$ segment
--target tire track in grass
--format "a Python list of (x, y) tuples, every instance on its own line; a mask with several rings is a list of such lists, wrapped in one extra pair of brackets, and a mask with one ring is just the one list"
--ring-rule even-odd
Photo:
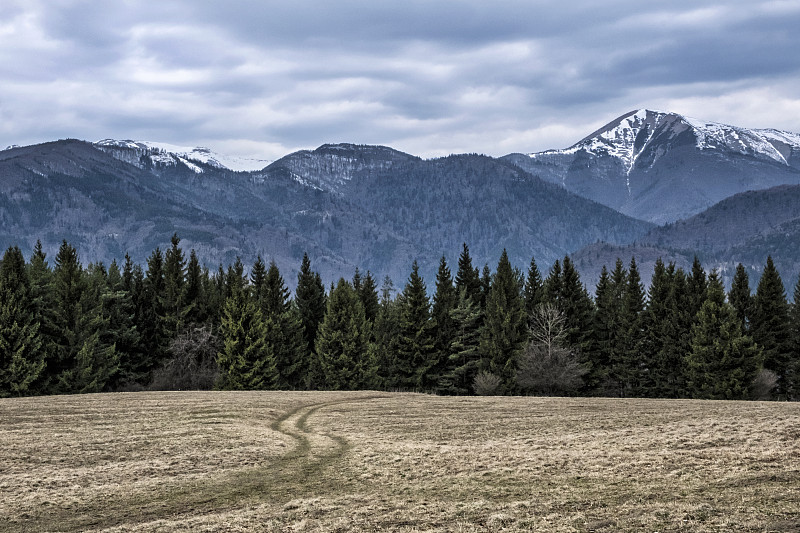
[(207, 480), (182, 482), (178, 485), (165, 485), (155, 490), (133, 494), (126, 498), (111, 500), (99, 498), (68, 509), (56, 509), (32, 523), (21, 524), (24, 531), (84, 531), (118, 526), (133, 527), (162, 519), (215, 513), (264, 502), (283, 503), (328, 488), (322, 472), (346, 454), (349, 444), (344, 437), (313, 431), (308, 419), (322, 409), (342, 404), (363, 402), (388, 396), (376, 394), (299, 406), (273, 421), (270, 428), (293, 439), (296, 444), (291, 450), (266, 464), (239, 472), (229, 473)]

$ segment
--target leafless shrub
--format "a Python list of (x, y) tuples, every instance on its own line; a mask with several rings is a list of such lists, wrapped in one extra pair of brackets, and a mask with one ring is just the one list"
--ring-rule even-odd
[(150, 390), (210, 390), (217, 380), (218, 374), (216, 355), (218, 348), (218, 341), (210, 326), (198, 326), (188, 329), (179, 335), (170, 343), (169, 350), (172, 355), (154, 374)]
[(476, 376), (473, 383), (473, 388), (476, 394), (482, 396), (490, 396), (496, 394), (503, 380), (498, 376), (487, 371), (481, 371)]
[(773, 371), (766, 369), (762, 369), (755, 378), (752, 385), (752, 398), (755, 400), (768, 400), (772, 398), (772, 390), (777, 386), (778, 376)]

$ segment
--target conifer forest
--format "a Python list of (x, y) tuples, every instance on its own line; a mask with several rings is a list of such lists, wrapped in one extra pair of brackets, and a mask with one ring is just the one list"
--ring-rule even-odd
[(39, 244), (27, 261), (18, 247), (7, 248), (0, 263), (0, 397), (110, 391), (210, 389), (241, 390), (368, 390), (415, 391), (446, 395), (548, 395), (726, 399), (798, 399), (800, 391), (800, 281), (789, 302), (780, 275), (769, 256), (754, 292), (745, 268), (740, 265), (728, 293), (716, 271), (706, 272), (697, 258), (690, 272), (658, 260), (649, 287), (644, 287), (635, 259), (604, 267), (594, 295), (586, 290), (569, 256), (541, 271), (533, 258), (524, 270), (511, 264), (504, 251), (494, 268), (474, 266), (466, 243), (454, 266), (442, 258), (432, 288), (421, 276), (415, 261), (401, 287), (358, 270), (326, 288), (307, 255), (302, 260), (293, 295), (275, 264), (258, 257), (247, 272), (241, 259), (212, 271), (201, 265), (193, 249), (187, 256), (175, 234), (164, 252), (157, 247), (141, 266), (126, 256), (124, 263), (82, 265), (77, 250), (64, 240), (55, 258), (48, 258)]

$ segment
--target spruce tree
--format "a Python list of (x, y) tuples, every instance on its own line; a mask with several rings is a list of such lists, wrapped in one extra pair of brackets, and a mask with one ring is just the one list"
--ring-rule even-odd
[(398, 333), (396, 341), (394, 370), (396, 374), (397, 386), (405, 390), (427, 390), (432, 378), (430, 373), (436, 361), (435, 352), (435, 337), (434, 326), (431, 316), (430, 304), (425, 283), (419, 273), (418, 263), (414, 261), (409, 279), (398, 300)]
[(527, 338), (527, 319), (518, 278), (511, 265), (505, 249), (500, 258), (495, 276), (487, 297), (485, 320), (482, 327), (480, 349), (484, 359), (482, 365), (484, 369), (502, 379), (501, 391), (509, 393), (515, 390), (516, 357), (522, 349)]
[(235, 290), (225, 301), (219, 332), (222, 346), (217, 355), (217, 361), (220, 371), (217, 387), (221, 389), (238, 390), (264, 390), (275, 389), (279, 382), (279, 375), (274, 355), (267, 344), (267, 327), (261, 310), (245, 290)]
[(619, 382), (621, 396), (636, 395), (641, 395), (641, 377), (642, 369), (640, 355), (640, 349), (644, 339), (643, 313), (645, 305), (645, 294), (635, 259), (632, 257), (627, 274), (627, 283), (620, 318), (620, 336), (618, 340), (614, 372)]
[(396, 368), (397, 358), (397, 341), (399, 329), (399, 311), (400, 307), (397, 301), (393, 298), (394, 288), (392, 280), (386, 275), (382, 286), (378, 313), (374, 323), (373, 334), (377, 354), (376, 358), (379, 386), (388, 390), (400, 388), (399, 375)]
[(611, 359), (611, 348), (613, 324), (613, 303), (610, 276), (607, 268), (604, 264), (595, 290), (595, 309), (592, 319), (591, 335), (585, 356), (589, 362), (585, 379), (586, 392), (603, 394), (607, 389), (607, 383), (609, 379)]
[(43, 373), (45, 365), (44, 353), (41, 349), (42, 342), (29, 280), (23, 255), (18, 247), (10, 247), (5, 253), (0, 264), (0, 397), (27, 395), (34, 391), (33, 386)]
[(196, 252), (192, 248), (186, 271), (186, 282), (185, 301), (188, 308), (185, 321), (189, 324), (201, 324), (205, 322), (209, 319), (209, 305), (206, 288), (208, 284), (207, 275), (207, 271), (204, 272), (200, 265)]
[[(163, 268), (163, 255), (158, 246), (147, 259), (147, 270), (142, 278), (141, 267), (138, 273), (134, 270), (134, 284), (138, 286), (135, 291), (134, 302), (136, 309), (134, 323), (141, 337), (141, 351), (142, 357), (134, 371), (140, 376), (138, 380), (149, 381), (153, 370), (163, 362), (167, 354), (167, 346), (170, 338), (170, 334), (165, 317), (164, 299), (162, 297), (165, 292), (165, 284)], [(135, 280), (139, 276), (139, 283)]]
[(444, 256), (440, 260), (436, 281), (436, 291), (433, 298), (432, 314), (431, 316), (434, 327), (435, 336), (434, 345), (434, 363), (428, 375), (428, 382), (422, 385), (427, 389), (436, 388), (449, 360), (450, 349), (455, 333), (455, 322), (451, 314), (457, 303), (457, 297), (451, 273)]
[(189, 309), (186, 303), (186, 262), (184, 254), (179, 245), (181, 239), (174, 233), (171, 239), (171, 247), (167, 250), (164, 260), (164, 281), (163, 292), (160, 296), (164, 313), (164, 329), (167, 340), (174, 337), (183, 329)]
[(706, 299), (707, 283), (705, 272), (697, 256), (695, 256), (693, 262), (691, 276), (687, 277), (688, 300), (688, 309), (693, 321)]
[(486, 263), (483, 268), (480, 280), (481, 286), (480, 297), (479, 302), (482, 309), (486, 309), (486, 305), (489, 292), (490, 292), (493, 279), (492, 275), (491, 270)]
[(377, 286), (375, 281), (370, 271), (368, 270), (365, 276), (362, 278), (358, 294), (364, 308), (367, 321), (373, 323), (377, 317), (379, 305)]
[(45, 361), (45, 368), (39, 378), (32, 386), (32, 392), (41, 393), (50, 390), (57, 371), (58, 354), (56, 340), (61, 337), (56, 322), (56, 316), (53, 286), (53, 273), (48, 263), (40, 241), (37, 241), (28, 268), (30, 287), (34, 313), (34, 322), (39, 322), (39, 333), (42, 344), (40, 349)]
[(310, 261), (307, 254), (304, 254), (298, 276), (298, 280), (295, 295), (295, 301), (299, 314), (303, 335), (303, 339), (309, 359), (308, 375), (306, 377), (306, 387), (312, 389), (321, 388), (323, 376), (322, 370), (317, 363), (318, 359), (315, 350), (315, 345), (319, 327), (324, 318), (327, 304), (324, 286), (318, 273), (312, 271)]
[(476, 304), (480, 303), (481, 286), (480, 277), (478, 269), (473, 266), (468, 246), (464, 243), (458, 262), (458, 268), (455, 279), (455, 286), (457, 293), (465, 291), (467, 297), (472, 299)]
[(264, 293), (266, 284), (267, 268), (260, 254), (258, 256), (251, 270), (250, 277), (250, 285), (258, 301), (261, 302), (265, 297)]
[(85, 284), (76, 249), (63, 240), (55, 259), (51, 289), (53, 297), (53, 322), (55, 330), (54, 347), (57, 358), (48, 363), (48, 372), (53, 376), (48, 393), (65, 393), (72, 392), (72, 387), (61, 378), (76, 365), (76, 357), (81, 348), (80, 327), (81, 313), (80, 304), (82, 295), (85, 289)]
[(643, 371), (641, 375), (640, 391), (642, 396), (655, 397), (677, 398), (683, 393), (685, 372), (684, 363), (686, 354), (680, 349), (682, 334), (679, 313), (678, 293), (675, 286), (676, 280), (674, 263), (666, 267), (660, 257), (656, 262), (648, 294), (648, 302), (643, 316), (644, 334), (641, 352), (643, 363)]
[(583, 352), (588, 348), (591, 332), (593, 312), (593, 303), (569, 257), (565, 256), (563, 260), (563, 267), (560, 286), (561, 293), (558, 298), (559, 304), (558, 308), (565, 318), (566, 322), (565, 341), (566, 347), (579, 353), (584, 364), (588, 362), (583, 356)]
[(266, 326), (266, 335), (265, 342), (274, 355), (279, 375), (278, 387), (282, 389), (294, 389), (307, 388), (307, 382), (310, 360), (307, 346), (303, 337), (302, 323), (299, 310), (290, 299), (290, 291), (286, 286), (275, 262), (271, 261), (264, 280), (263, 287), (258, 295), (258, 301)]
[(524, 292), (524, 296), (525, 306), (529, 325), (535, 310), (544, 300), (544, 286), (542, 278), (534, 258), (532, 256), (525, 283)]
[[(628, 284), (628, 274), (621, 259), (617, 258), (614, 269), (609, 276), (609, 283), (607, 301), (603, 306), (606, 310), (603, 314), (607, 316), (605, 323), (609, 336), (605, 346), (604, 359), (607, 363), (606, 380), (600, 384), (601, 392), (605, 394), (620, 396), (624, 394), (625, 386), (623, 355), (623, 346), (626, 330), (624, 326), (623, 317)], [(598, 309), (602, 305), (598, 302)]]
[(733, 307), (725, 301), (724, 288), (715, 271), (708, 276), (706, 301), (702, 305), (692, 330), (692, 349), (688, 356), (688, 387), (694, 398), (736, 400), (750, 398), (752, 384), (761, 366), (762, 357), (760, 351), (751, 338), (742, 334), (740, 322)]
[(374, 359), (375, 355), (369, 344), (370, 331), (361, 302), (351, 283), (342, 278), (330, 292), (325, 317), (319, 329), (316, 344), (316, 351), (324, 377), (323, 388), (334, 390), (354, 390), (375, 387), (377, 365)]
[[(248, 279), (244, 272), (244, 266), (240, 257), (237, 256), (233, 264), (229, 265), (227, 271), (224, 275), (224, 283), (225, 287), (224, 292), (226, 298), (242, 291), (248, 286)], [(261, 297), (256, 294), (257, 299)]]
[(100, 292), (101, 307), (100, 312), (104, 320), (104, 326), (98, 341), (108, 345), (113, 344), (119, 360), (119, 371), (113, 384), (132, 384), (136, 382), (136, 375), (130, 370), (136, 366), (136, 361), (141, 358), (140, 335), (136, 329), (134, 321), (135, 313), (135, 307), (131, 292), (125, 289), (124, 279), (115, 261), (109, 267), (105, 287), (101, 287)]
[(51, 383), (53, 393), (96, 392), (106, 390), (113, 384), (119, 369), (119, 359), (112, 337), (108, 331), (108, 318), (103, 314), (102, 301), (107, 292), (105, 271), (102, 265), (91, 265), (86, 273), (81, 269), (76, 249), (64, 241), (56, 257), (53, 279), (55, 318), (54, 322), (59, 332), (55, 345), (59, 354), (55, 381)]
[(551, 304), (560, 310), (561, 308), (561, 304), (560, 300), (562, 293), (562, 283), (563, 285), (561, 264), (560, 260), (556, 260), (550, 270), (548, 276), (544, 282), (544, 301)]
[(764, 368), (773, 371), (777, 375), (776, 394), (782, 398), (788, 398), (790, 394), (790, 364), (793, 358), (792, 352), (789, 308), (782, 280), (770, 256), (768, 257), (753, 300), (753, 307), (750, 331), (754, 341), (763, 350), (764, 362)]
[(736, 270), (728, 296), (728, 300), (735, 310), (743, 332), (747, 332), (749, 328), (749, 322), (752, 311), (753, 299), (749, 284), (749, 276), (743, 264), (738, 263)]
[(791, 339), (790, 343), (793, 356), (790, 360), (787, 369), (787, 378), (786, 382), (788, 397), (793, 400), (800, 398), (800, 276), (795, 285), (793, 296), (793, 301), (790, 311), (790, 331)]
[(483, 314), (477, 303), (467, 295), (467, 291), (464, 289), (460, 291), (457, 306), (449, 312), (454, 328), (453, 338), (448, 351), (449, 355), (445, 367), (438, 380), (437, 391), (442, 394), (463, 395), (470, 395), (473, 391), (473, 383), (479, 370), (481, 359), (480, 354), (481, 326), (483, 322)]

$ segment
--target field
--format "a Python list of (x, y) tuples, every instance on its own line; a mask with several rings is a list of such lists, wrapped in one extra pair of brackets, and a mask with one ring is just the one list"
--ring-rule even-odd
[(451, 398), (412, 394), (358, 393), (194, 392), (186, 393), (132, 393), (0, 400), (0, 531), (464, 531), (800, 531), (800, 408), (799, 404), (644, 400), (529, 398)]

